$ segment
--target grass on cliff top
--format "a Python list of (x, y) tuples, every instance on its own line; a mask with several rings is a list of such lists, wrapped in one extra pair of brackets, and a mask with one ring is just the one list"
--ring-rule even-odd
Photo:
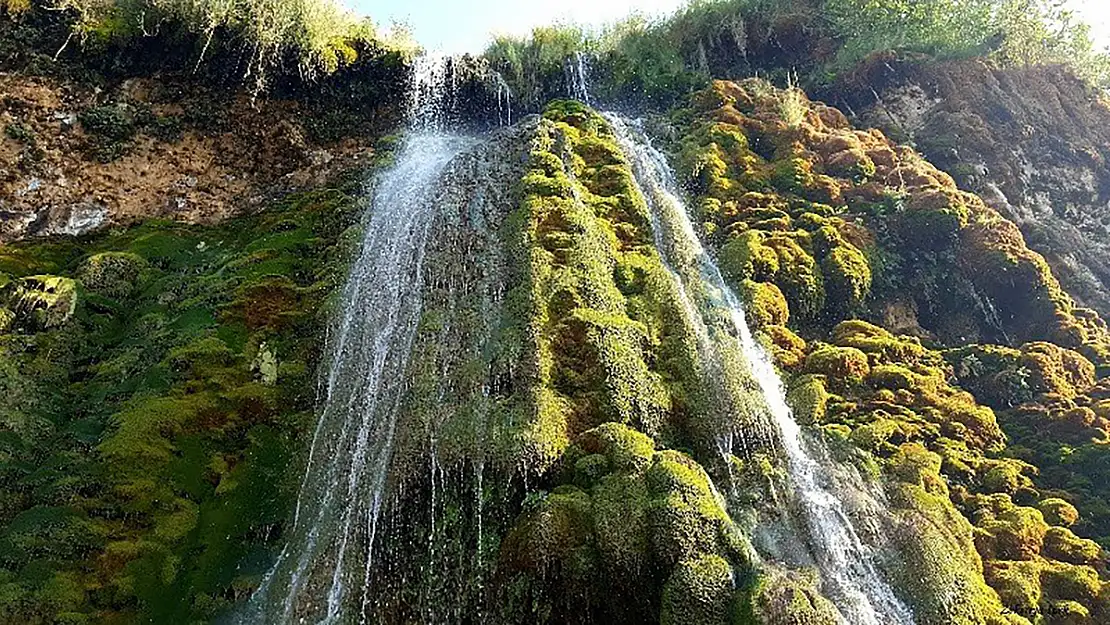
[(578, 25), (555, 25), (535, 29), (530, 37), (500, 36), (491, 43), (483, 56), (504, 76), (518, 100), (537, 107), (550, 98), (566, 96), (564, 68), (579, 53), (589, 54), (593, 97), (668, 105), (715, 77), (757, 74), (785, 79), (795, 70), (806, 83), (823, 84), (854, 68), (872, 54), (891, 51), (925, 54), (935, 58), (981, 57), (1003, 66), (1064, 65), (1093, 85), (1110, 85), (1110, 56), (1094, 47), (1088, 26), (1071, 13), (1046, 0), (693, 0), (670, 17), (653, 21), (637, 15), (597, 32)]
[(406, 34), (381, 37), (370, 19), (349, 11), (339, 0), (0, 0), (0, 15), (19, 21), (35, 13), (40, 20), (60, 15), (72, 30), (58, 50), (42, 50), (57, 56), (71, 46), (81, 46), (87, 55), (137, 48), (167, 53), (165, 62), (170, 63), (171, 53), (183, 44), (191, 50), (196, 68), (218, 56), (221, 64), (230, 66), (252, 84), (255, 94), (263, 90), (275, 74), (293, 74), (308, 82), (387, 51), (411, 52), (415, 47)]

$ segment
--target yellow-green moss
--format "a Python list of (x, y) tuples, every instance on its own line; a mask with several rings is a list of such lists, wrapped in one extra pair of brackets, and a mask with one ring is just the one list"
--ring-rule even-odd
[(727, 560), (715, 555), (704, 555), (679, 563), (663, 587), (662, 606), (659, 622), (663, 625), (725, 625), (730, 622), (730, 609), (734, 593), (735, 575)]
[(867, 356), (861, 351), (852, 347), (827, 346), (816, 349), (808, 355), (805, 365), (806, 371), (810, 373), (825, 375), (834, 388), (843, 388), (862, 383), (870, 372), (870, 365)]
[(801, 424), (819, 424), (824, 421), (828, 410), (829, 394), (821, 377), (813, 375), (803, 375), (792, 381), (787, 394), (787, 401), (794, 413), (795, 419)]
[(772, 325), (785, 325), (789, 319), (789, 309), (786, 299), (779, 288), (774, 283), (758, 282), (750, 280), (744, 280), (741, 284), (741, 293), (745, 303), (745, 313), (755, 328), (761, 328)]
[(1046, 521), (1052, 525), (1066, 527), (1072, 527), (1079, 519), (1079, 512), (1071, 503), (1059, 498), (1048, 498), (1040, 501), (1036, 506), (1042, 513)]
[(23, 278), (9, 283), (0, 294), (0, 300), (6, 300), (6, 307), (11, 311), (13, 323), (24, 325), (33, 330), (56, 328), (66, 323), (73, 315), (77, 307), (78, 295), (76, 283), (73, 279), (50, 275), (40, 275)]

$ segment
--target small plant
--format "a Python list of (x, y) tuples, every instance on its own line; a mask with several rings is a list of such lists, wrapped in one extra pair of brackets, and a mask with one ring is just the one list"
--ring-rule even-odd
[(108, 163), (122, 156), (128, 144), (137, 132), (137, 125), (134, 116), (125, 105), (110, 104), (91, 108), (81, 112), (78, 116), (82, 126), (90, 136), (88, 150), (99, 162)]
[(781, 93), (779, 103), (779, 111), (782, 119), (790, 128), (797, 128), (804, 122), (808, 107), (807, 99), (803, 91), (797, 87), (797, 74), (791, 74), (788, 78), (787, 88)]
[(6, 136), (23, 144), (29, 146), (34, 146), (36, 142), (34, 133), (27, 125), (17, 122), (7, 124), (4, 131)]

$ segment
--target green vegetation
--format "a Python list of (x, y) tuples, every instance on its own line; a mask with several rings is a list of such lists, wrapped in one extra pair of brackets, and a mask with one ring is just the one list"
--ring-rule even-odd
[[(124, 56), (134, 57), (128, 63), (162, 69), (196, 69), (211, 61), (218, 68), (217, 72), (233, 72), (248, 82), (254, 95), (268, 87), (275, 75), (292, 76), (306, 83), (355, 65), (361, 59), (374, 59), (389, 51), (409, 51), (416, 47), (402, 36), (385, 40), (377, 35), (372, 21), (354, 14), (334, 0), (203, 0), (196, 2), (181, 0), (23, 0), (4, 4), (10, 19), (26, 21), (31, 13), (38, 24), (60, 19), (71, 29), (63, 40), (54, 42), (58, 50), (40, 50), (58, 57), (76, 43), (91, 57), (104, 56), (108, 66), (119, 65)], [(50, 26), (43, 26), (43, 34), (52, 42)], [(141, 58), (156, 49), (158, 59)], [(222, 75), (222, 81), (233, 77)]]
[[(876, 131), (856, 132), (838, 111), (754, 79), (736, 83), (718, 81), (692, 97), (690, 107), (671, 114), (681, 134), (672, 146), (687, 184), (696, 194), (704, 237), (718, 249), (724, 275), (744, 297), (760, 332), (776, 348), (784, 334), (767, 332), (778, 321), (801, 336), (793, 349), (773, 349), (779, 366), (791, 377), (788, 398), (799, 420), (822, 428), (832, 440), (852, 443), (847, 460), (867, 467), (867, 457), (879, 463), (898, 525), (897, 544), (906, 569), (892, 571), (923, 623), (1063, 623), (1080, 616), (1093, 623), (1108, 617), (1106, 556), (1098, 542), (1107, 540), (1108, 509), (1104, 484), (1109, 398), (1105, 387), (1107, 328), (1097, 314), (1075, 306), (1056, 281), (1043, 258), (1028, 249), (1016, 228), (906, 148), (896, 146)], [(915, 312), (900, 328), (924, 338), (897, 335), (881, 327), (902, 309)], [(959, 600), (936, 594), (938, 588), (961, 587)], [(970, 336), (1014, 345), (967, 345)]]
[(304, 435), (313, 422), (315, 370), (321, 349), (327, 301), (341, 279), (349, 251), (344, 234), (354, 215), (355, 199), (341, 190), (322, 190), (288, 197), (259, 216), (231, 220), (218, 227), (196, 227), (157, 222), (79, 240), (43, 240), (0, 247), (0, 495), (0, 621), (8, 623), (185, 622), (212, 618), (252, 588), (295, 494)]
[(691, 2), (672, 16), (652, 21), (637, 16), (593, 33), (575, 25), (537, 28), (529, 38), (498, 37), (484, 55), (505, 77), (519, 100), (534, 108), (548, 99), (567, 95), (564, 73), (577, 54), (587, 54), (595, 98), (665, 107), (715, 77), (751, 75), (758, 72), (788, 83), (797, 71), (807, 85), (823, 85), (854, 68), (873, 54), (887, 52), (924, 54), (934, 58), (982, 57), (1004, 66), (1064, 64), (1093, 84), (1110, 85), (1110, 56), (1094, 47), (1087, 26), (1053, 3), (1043, 0), (707, 0)]

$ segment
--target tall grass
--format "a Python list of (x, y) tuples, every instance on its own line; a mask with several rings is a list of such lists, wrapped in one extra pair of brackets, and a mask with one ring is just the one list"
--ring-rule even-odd
[(293, 72), (308, 81), (355, 63), (361, 53), (387, 46), (378, 35), (372, 22), (351, 12), (336, 0), (0, 0), (9, 7), (34, 2), (37, 9), (61, 12), (71, 17), (74, 32), (65, 45), (127, 45), (144, 39), (173, 36), (197, 41), (196, 62), (197, 66), (216, 53), (230, 53), (240, 59), (244, 76), (258, 92), (265, 88), (274, 71)]

